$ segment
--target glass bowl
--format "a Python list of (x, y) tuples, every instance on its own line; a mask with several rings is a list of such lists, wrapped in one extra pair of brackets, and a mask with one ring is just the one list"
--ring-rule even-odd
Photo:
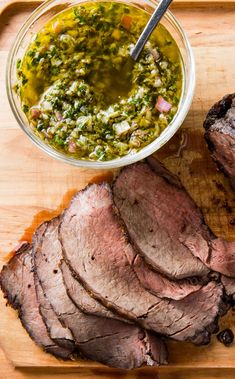
[[(120, 167), (130, 164), (145, 158), (160, 149), (176, 132), (182, 124), (188, 112), (192, 102), (195, 86), (195, 64), (192, 49), (185, 33), (181, 25), (171, 12), (167, 11), (161, 22), (171, 34), (178, 45), (182, 58), (183, 81), (181, 98), (177, 113), (174, 118), (164, 131), (151, 143), (136, 153), (108, 161), (99, 161), (83, 160), (74, 158), (56, 150), (52, 147), (36, 136), (21, 108), (20, 100), (13, 88), (16, 82), (16, 68), (17, 60), (23, 57), (24, 53), (28, 46), (33, 34), (37, 33), (43, 26), (48, 21), (60, 12), (77, 5), (92, 1), (76, 0), (50, 0), (45, 2), (35, 10), (23, 25), (17, 36), (9, 54), (6, 83), (7, 87), (7, 92), (11, 108), (19, 125), (32, 141), (45, 152), (51, 156), (57, 159), (70, 164), (81, 167), (104, 169), (108, 169)], [(134, 0), (114, 0), (120, 2), (135, 6), (144, 10), (151, 14), (159, 2), (154, 0), (138, 0), (138, 2)], [(93, 0), (94, 3), (100, 0)]]

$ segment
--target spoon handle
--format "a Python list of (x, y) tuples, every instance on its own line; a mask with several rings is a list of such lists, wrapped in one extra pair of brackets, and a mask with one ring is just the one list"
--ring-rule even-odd
[(163, 16), (172, 2), (174, 0), (161, 0), (159, 4), (154, 12), (139, 38), (134, 48), (131, 52), (130, 54), (132, 58), (136, 61), (142, 51), (144, 46), (155, 28), (156, 27)]

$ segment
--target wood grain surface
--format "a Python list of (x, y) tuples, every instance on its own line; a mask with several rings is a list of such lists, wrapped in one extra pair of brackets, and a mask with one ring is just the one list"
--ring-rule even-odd
[[(196, 60), (197, 74), (197, 86), (192, 108), (182, 128), (172, 140), (157, 154), (167, 167), (180, 176), (183, 183), (196, 202), (201, 207), (207, 222), (215, 234), (231, 240), (235, 239), (235, 195), (231, 190), (227, 181), (217, 170), (210, 157), (203, 139), (202, 123), (207, 111), (211, 105), (225, 94), (234, 91), (235, 87), (234, 69), (235, 65), (235, 1), (189, 1), (175, 0), (173, 11), (183, 25), (193, 46)], [(65, 205), (73, 192), (82, 188), (96, 177), (102, 177), (102, 172), (75, 168), (58, 162), (47, 156), (35, 147), (21, 131), (13, 116), (8, 103), (5, 88), (5, 72), (8, 50), (19, 28), (35, 7), (37, 2), (23, 1), (6, 6), (9, 2), (1, 0), (0, 5), (0, 138), (0, 260), (1, 266), (6, 260), (7, 254), (17, 243), (34, 218), (34, 224), (40, 221), (43, 212), (49, 215), (60, 206)], [(87, 378), (94, 377), (112, 378), (118, 376), (124, 378), (139, 378), (146, 377), (157, 378), (155, 369), (141, 370), (129, 374), (112, 370), (103, 370), (99, 364), (82, 362), (76, 363), (62, 363), (40, 350), (30, 339), (22, 327), (13, 310), (6, 306), (1, 294), (0, 299), (0, 346), (11, 363), (7, 362), (2, 352), (0, 356), (0, 378), (41, 378), (58, 377), (58, 373), (69, 372), (65, 378)], [(225, 349), (214, 337), (210, 347), (196, 348), (189, 344), (169, 343), (171, 365), (158, 371), (161, 378), (181, 378), (182, 371), (187, 378), (203, 378), (218, 377), (235, 377), (235, 346)], [(235, 331), (235, 317), (231, 313), (222, 320), (223, 326), (231, 326)], [(13, 371), (12, 363), (17, 367), (25, 367), (26, 371)], [(214, 368), (224, 368), (218, 371)]]

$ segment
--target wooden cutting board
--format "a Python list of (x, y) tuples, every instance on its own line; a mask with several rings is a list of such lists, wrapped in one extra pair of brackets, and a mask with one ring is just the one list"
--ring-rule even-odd
[[(235, 1), (206, 1), (202, 0), (192, 1), (175, 0), (172, 10), (183, 25), (193, 46), (196, 60), (197, 74), (197, 86), (192, 108), (183, 126), (177, 134), (157, 155), (169, 169), (180, 177), (185, 187), (202, 210), (207, 222), (215, 234), (231, 240), (235, 240), (235, 194), (230, 188), (227, 180), (217, 170), (208, 153), (203, 137), (202, 122), (210, 106), (224, 95), (235, 91), (235, 51), (234, 47), (235, 35)], [(9, 4), (5, 1), (0, 0), (0, 141), (1, 145), (0, 152), (0, 265), (4, 264), (8, 253), (17, 243), (19, 239), (29, 236), (27, 229), (31, 224), (31, 229), (46, 217), (51, 217), (65, 206), (74, 192), (84, 187), (88, 182), (109, 176), (113, 173), (80, 169), (58, 162), (47, 156), (35, 147), (21, 131), (12, 114), (8, 102), (5, 89), (5, 70), (9, 48), (23, 22), (38, 4), (38, 2), (24, 1)], [(72, 368), (97, 371), (102, 365), (92, 362), (62, 362), (41, 351), (31, 340), (22, 327), (14, 311), (6, 305), (1, 293), (0, 298), (0, 345), (15, 367), (48, 367), (61, 369)], [(210, 346), (197, 348), (189, 344), (169, 342), (170, 365), (159, 369), (164, 371), (184, 368), (213, 368), (220, 367), (235, 368), (235, 345), (227, 349), (214, 338)], [(231, 327), (235, 332), (235, 316), (230, 312), (221, 322), (222, 326)], [(157, 369), (142, 369), (141, 372)]]

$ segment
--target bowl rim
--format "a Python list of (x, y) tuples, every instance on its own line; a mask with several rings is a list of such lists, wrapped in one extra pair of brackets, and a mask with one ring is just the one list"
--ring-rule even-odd
[[(55, 2), (55, 0), (47, 0), (37, 7), (27, 19), (22, 26), (17, 34), (8, 54), (8, 63), (6, 69), (6, 88), (9, 104), (16, 120), (21, 128), (35, 145), (50, 156), (65, 163), (78, 167), (96, 169), (110, 169), (122, 167), (134, 163), (143, 159), (157, 151), (165, 144), (169, 141), (181, 126), (187, 115), (192, 103), (194, 95), (196, 83), (196, 74), (194, 54), (188, 38), (179, 20), (168, 9), (164, 16), (176, 29), (181, 37), (187, 53), (187, 57), (189, 61), (189, 87), (186, 99), (182, 102), (182, 97), (176, 114), (173, 119), (163, 132), (156, 139), (136, 153), (127, 155), (116, 159), (105, 161), (96, 161), (76, 159), (65, 154), (55, 149), (41, 140), (33, 131), (29, 126), (24, 123), (21, 117), (17, 106), (13, 96), (13, 90), (11, 82), (11, 76), (13, 68), (15, 55), (25, 35), (28, 31), (30, 27), (42, 14), (47, 7)], [(154, 0), (147, 0), (153, 7), (157, 7), (158, 1)], [(96, 2), (109, 1), (107, 0), (94, 0)], [(182, 61), (182, 70), (186, 70)], [(88, 2), (93, 0), (84, 0), (82, 3)], [(125, 0), (120, 2), (126, 3)], [(183, 94), (184, 89), (181, 90)], [(182, 75), (185, 77), (185, 73)]]

